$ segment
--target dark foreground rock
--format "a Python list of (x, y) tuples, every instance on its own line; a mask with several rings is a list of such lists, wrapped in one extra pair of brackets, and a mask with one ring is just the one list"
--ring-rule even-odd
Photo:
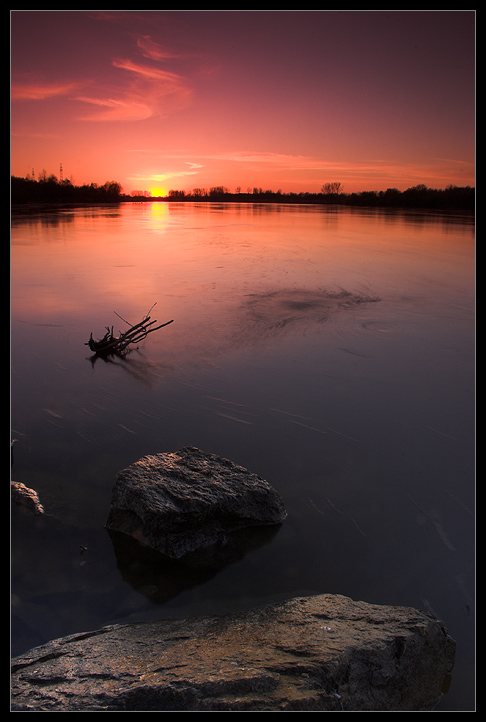
[(118, 473), (113, 489), (111, 506), (106, 524), (108, 530), (122, 532), (169, 557), (179, 559), (188, 554), (215, 544), (225, 544), (227, 535), (246, 527), (280, 524), (287, 516), (281, 497), (267, 481), (229, 460), (193, 447), (187, 447), (173, 453), (162, 453), (144, 457)]
[(417, 711), (433, 709), (440, 697), (444, 682), (452, 670), (456, 645), (440, 622), (423, 612), (410, 608), (371, 605), (334, 594), (296, 599), (262, 608), (232, 615), (114, 626), (53, 641), (13, 660), (12, 673), (12, 711), (371, 711)]

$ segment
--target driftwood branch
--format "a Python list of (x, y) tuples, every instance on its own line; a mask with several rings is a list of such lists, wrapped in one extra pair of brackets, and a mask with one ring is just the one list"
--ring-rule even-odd
[[(150, 313), (154, 307), (152, 307), (142, 321), (130, 326), (127, 331), (121, 333), (115, 337), (113, 333), (113, 327), (106, 327), (106, 333), (100, 340), (94, 340), (91, 332), (89, 340), (86, 344), (94, 354), (100, 356), (119, 355), (123, 355), (127, 353), (130, 345), (137, 344), (143, 340), (151, 333), (173, 323), (173, 319), (165, 323), (152, 327), (158, 320), (151, 320)], [(129, 323), (115, 312), (125, 323)]]

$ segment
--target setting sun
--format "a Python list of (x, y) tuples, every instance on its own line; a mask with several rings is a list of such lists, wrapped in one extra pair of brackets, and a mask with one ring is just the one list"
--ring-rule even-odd
[(154, 197), (166, 197), (168, 193), (167, 189), (159, 186), (158, 187), (150, 188), (149, 191), (151, 196)]

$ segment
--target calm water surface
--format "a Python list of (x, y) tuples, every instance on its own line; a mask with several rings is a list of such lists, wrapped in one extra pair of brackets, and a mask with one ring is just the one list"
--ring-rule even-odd
[[(13, 505), (11, 524), (12, 655), (19, 654), (50, 639), (108, 624), (234, 611), (299, 595), (338, 593), (366, 602), (419, 607), (442, 619), (458, 646), (452, 686), (440, 703), (440, 710), (469, 710), (474, 708), (474, 581), (475, 235), (472, 217), (365, 211), (302, 206), (134, 203), (118, 207), (88, 208), (13, 217), (11, 262), (12, 426), (15, 454), (12, 477), (37, 490), (47, 513), (39, 518)], [(104, 528), (116, 472), (145, 455), (190, 445), (228, 457), (267, 479), (283, 496), (289, 515), (283, 526), (266, 534), (247, 535), (233, 555), (215, 568), (198, 570), (181, 567), (108, 534)], [(90, 362), (86, 340), (103, 336), (106, 325), (122, 331), (142, 318), (153, 305), (152, 318), (175, 323), (151, 335), (121, 363)]]

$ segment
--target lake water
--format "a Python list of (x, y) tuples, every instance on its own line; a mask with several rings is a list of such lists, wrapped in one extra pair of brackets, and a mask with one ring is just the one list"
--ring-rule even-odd
[[(458, 645), (451, 687), (440, 703), (440, 710), (474, 709), (475, 581), (475, 230), (472, 216), (262, 204), (184, 204), (150, 202), (13, 215), (11, 238), (11, 418), (14, 455), (12, 478), (37, 490), (46, 513), (40, 518), (12, 504), (11, 531), (12, 656), (60, 636), (110, 624), (234, 611), (299, 595), (335, 593), (372, 603), (411, 606), (428, 610), (443, 621)], [(289, 516), (280, 528), (244, 538), (238, 551), (217, 568), (196, 570), (169, 563), (108, 533), (104, 528), (116, 473), (146, 454), (175, 450), (190, 445), (227, 457), (267, 479), (282, 494)], [(107, 325), (121, 331), (142, 319), (152, 306), (151, 318), (174, 323), (148, 336), (124, 361), (92, 363), (86, 341), (103, 336)]]

